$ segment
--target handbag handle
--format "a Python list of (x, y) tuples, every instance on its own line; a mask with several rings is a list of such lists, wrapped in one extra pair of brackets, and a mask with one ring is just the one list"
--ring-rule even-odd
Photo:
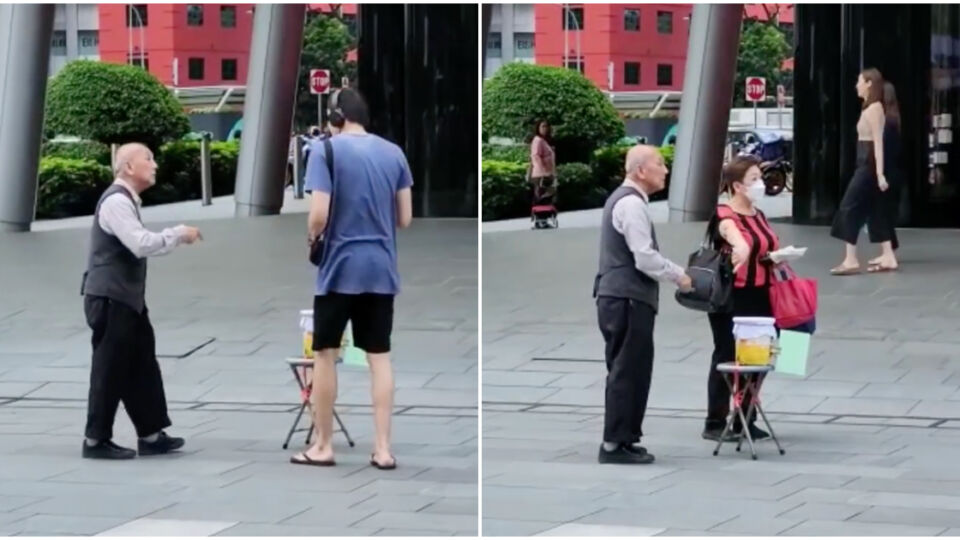
[(788, 264), (784, 262), (775, 265), (771, 267), (771, 270), (774, 274), (776, 281), (787, 281), (796, 278), (796, 274)]

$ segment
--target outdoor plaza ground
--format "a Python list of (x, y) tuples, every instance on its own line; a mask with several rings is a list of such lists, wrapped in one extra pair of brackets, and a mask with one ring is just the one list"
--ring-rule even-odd
[[(758, 461), (726, 444), (715, 458), (712, 442), (701, 439), (712, 341), (706, 315), (679, 307), (672, 286), (663, 285), (656, 328), (654, 374), (643, 443), (657, 459), (649, 466), (598, 465), (597, 453), (602, 434), (605, 373), (603, 346), (591, 293), (597, 263), (599, 211), (560, 217), (560, 230), (530, 231), (528, 221), (483, 225), (483, 359), (483, 531), (485, 535), (960, 535), (960, 360), (960, 253), (956, 249), (960, 230), (902, 230), (901, 272), (840, 278), (828, 276), (828, 269), (840, 262), (843, 246), (829, 237), (827, 228), (774, 224), (784, 244), (810, 247), (806, 257), (793, 265), (799, 274), (819, 279), (820, 305), (806, 378), (775, 374), (763, 385), (763, 404), (787, 454), (780, 456), (771, 440), (758, 443)], [(681, 265), (702, 238), (704, 224), (659, 224), (657, 231), (664, 252)], [(864, 243), (861, 250), (863, 263), (877, 251)], [(666, 217), (664, 203), (655, 203), (655, 214)]]
[[(0, 446), (0, 535), (412, 535), (477, 534), (477, 229), (476, 220), (418, 220), (399, 235), (399, 264), (404, 288), (396, 303), (393, 359), (397, 389), (393, 431), (398, 470), (381, 472), (368, 465), (373, 434), (367, 368), (341, 365), (338, 411), (358, 446), (349, 449), (341, 433), (334, 434), (338, 465), (331, 468), (293, 466), (287, 458), (304, 447), (304, 432), (296, 435), (288, 451), (280, 448), (299, 405), (299, 393), (284, 360), (300, 351), (299, 310), (311, 307), (315, 270), (306, 260), (304, 201), (292, 201), (288, 192), (287, 215), (247, 219), (217, 219), (233, 215), (232, 197), (217, 199), (212, 207), (201, 208), (198, 201), (144, 210), (150, 228), (181, 221), (200, 225), (205, 241), (150, 261), (147, 293), (173, 425), (168, 432), (188, 439), (183, 453), (114, 463), (80, 459), (91, 351), (79, 290), (89, 236), (89, 218), (35, 224), (33, 233), (0, 235)], [(122, 408), (117, 417), (115, 441), (135, 447), (135, 434)]]

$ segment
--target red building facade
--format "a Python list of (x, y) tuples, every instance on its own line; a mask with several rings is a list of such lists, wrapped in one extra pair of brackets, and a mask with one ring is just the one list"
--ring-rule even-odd
[(688, 4), (566, 4), (569, 10), (566, 25), (563, 17), (564, 7), (559, 4), (537, 4), (535, 9), (536, 25), (536, 64), (564, 66), (565, 44), (567, 67), (578, 68), (601, 89), (616, 92), (631, 91), (682, 90), (687, 43), (692, 6)]
[[(563, 4), (536, 4), (535, 9), (535, 55), (537, 64), (569, 67), (579, 69), (602, 90), (617, 92), (642, 91), (682, 91), (686, 57), (693, 5), (689, 4), (565, 4), (569, 12), (565, 25)], [(793, 4), (746, 4), (744, 17), (765, 20), (771, 16), (776, 17), (781, 27), (792, 29), (794, 14)]]
[[(140, 63), (166, 85), (180, 87), (215, 86), (244, 86), (246, 83), (255, 4), (134, 4), (132, 11), (126, 4), (99, 4), (99, 48), (101, 61), (116, 63)], [(310, 9), (326, 11), (339, 7), (345, 15), (356, 15), (356, 4), (309, 4)]]

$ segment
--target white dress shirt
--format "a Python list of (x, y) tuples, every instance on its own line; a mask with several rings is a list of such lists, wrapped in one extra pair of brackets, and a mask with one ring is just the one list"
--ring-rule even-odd
[(98, 222), (100, 227), (108, 234), (115, 236), (138, 258), (164, 255), (170, 252), (181, 243), (186, 230), (183, 225), (165, 229), (159, 233), (152, 232), (145, 228), (139, 215), (139, 211), (142, 201), (132, 186), (121, 178), (117, 178), (114, 183), (127, 189), (132, 196), (135, 203), (121, 193), (115, 193), (104, 200), (100, 205)]
[(642, 200), (636, 197), (626, 196), (618, 200), (612, 211), (612, 220), (614, 229), (625, 237), (626, 243), (634, 256), (636, 269), (657, 281), (677, 282), (685, 273), (684, 269), (666, 258), (657, 250), (653, 248), (652, 229), (652, 222), (649, 212), (648, 204), (649, 200), (648, 196), (635, 181), (627, 179), (624, 184), (638, 192)]

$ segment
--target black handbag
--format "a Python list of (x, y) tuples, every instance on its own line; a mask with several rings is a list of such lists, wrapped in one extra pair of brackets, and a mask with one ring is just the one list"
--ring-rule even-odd
[(326, 243), (325, 236), (330, 229), (333, 218), (333, 214), (336, 186), (334, 171), (334, 164), (333, 147), (328, 137), (323, 140), (326, 166), (331, 180), (330, 204), (325, 229), (309, 246), (309, 260), (315, 266), (319, 267), (323, 261)]
[(727, 312), (731, 309), (732, 291), (735, 278), (730, 253), (723, 249), (718, 249), (719, 239), (718, 229), (719, 221), (715, 214), (709, 222), (704, 239), (699, 249), (690, 255), (686, 272), (691, 278), (693, 290), (688, 292), (676, 291), (675, 298), (679, 304), (690, 309), (711, 313), (720, 313)]

